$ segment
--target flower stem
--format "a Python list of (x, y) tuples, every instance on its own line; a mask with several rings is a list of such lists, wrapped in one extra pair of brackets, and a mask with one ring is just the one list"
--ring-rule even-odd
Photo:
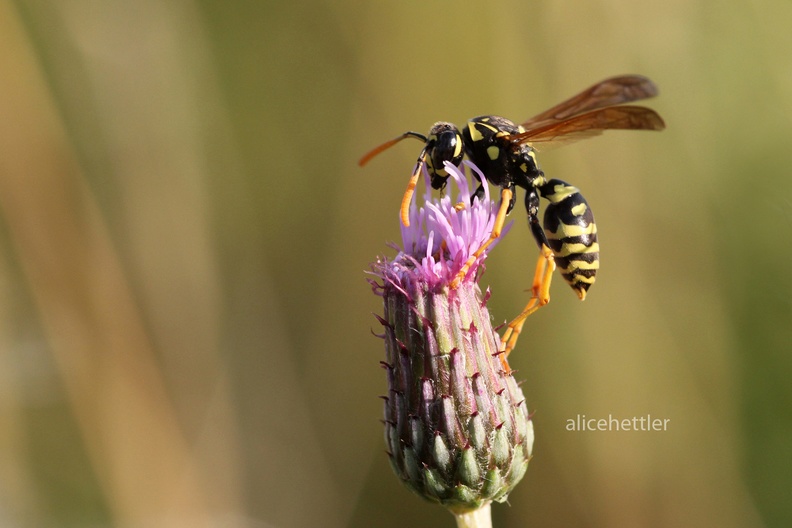
[(492, 528), (491, 513), (490, 503), (478, 509), (458, 514), (454, 514), (456, 519), (458, 528)]

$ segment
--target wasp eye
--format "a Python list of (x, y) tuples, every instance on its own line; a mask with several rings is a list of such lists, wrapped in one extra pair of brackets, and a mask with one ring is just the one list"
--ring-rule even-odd
[(462, 157), (461, 138), (459, 134), (456, 130), (447, 130), (438, 134), (436, 142), (432, 150), (432, 157), (433, 165), (436, 169), (443, 167), (443, 162), (448, 161), (457, 166), (461, 163)]

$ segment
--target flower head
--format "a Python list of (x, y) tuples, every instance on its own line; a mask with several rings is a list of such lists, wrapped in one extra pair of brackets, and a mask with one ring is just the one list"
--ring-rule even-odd
[[(438, 200), (432, 200), (429, 178), (423, 178), (427, 182), (424, 207), (418, 207), (414, 201), (410, 208), (410, 227), (401, 225), (402, 243), (401, 252), (392, 263), (399, 270), (398, 261), (405, 260), (412, 262), (407, 267), (422, 275), (422, 279), (434, 287), (446, 285), (451, 281), (464, 264), (489, 238), (495, 223), (497, 205), (491, 200), (485, 177), (474, 164), (464, 161), (476, 174), (482, 185), (484, 193), (483, 199), (475, 198), (465, 174), (454, 165), (446, 162), (446, 169), (450, 176), (449, 180), (458, 188), (457, 199), (453, 201), (450, 192)], [(467, 274), (468, 278), (475, 277), (477, 270), (497, 241), (477, 259)], [(504, 228), (502, 236), (508, 232), (510, 224)], [(456, 207), (460, 203), (465, 207)]]
[(503, 501), (524, 474), (532, 452), (533, 428), (522, 391), (500, 358), (501, 344), (475, 278), (493, 243), (484, 251), (455, 289), (449, 285), (464, 264), (490, 237), (498, 207), (490, 198), (484, 176), (473, 164), (468, 164), (484, 185), (483, 199), (472, 199), (467, 178), (459, 168), (447, 163), (450, 181), (459, 190), (456, 202), (448, 195), (433, 201), (428, 185), (423, 208), (411, 204), (410, 227), (402, 227), (402, 246), (394, 260), (379, 259), (372, 269), (380, 281), (371, 280), (375, 292), (384, 298), (384, 316), (379, 319), (384, 328), (386, 359), (382, 364), (387, 373), (388, 393), (385, 397), (385, 438), (391, 465), (405, 485), (423, 497), (459, 513), (488, 506), (493, 501)]

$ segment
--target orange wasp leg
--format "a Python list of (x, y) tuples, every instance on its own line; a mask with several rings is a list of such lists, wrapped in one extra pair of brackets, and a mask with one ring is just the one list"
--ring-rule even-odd
[(409, 216), (409, 210), (413, 195), (421, 172), (425, 164), (426, 148), (424, 148), (421, 153), (417, 161), (417, 164), (410, 179), (406, 190), (404, 194), (400, 208), (400, 215), (402, 224), (406, 227), (410, 227)]
[(502, 356), (502, 363), (515, 346), (526, 319), (537, 310), (548, 303), (550, 299), (549, 292), (555, 265), (553, 254), (549, 247), (542, 245), (541, 254), (538, 260), (533, 281), (532, 290), (532, 296), (528, 303), (521, 313), (510, 322), (501, 340), (505, 345)]
[(492, 243), (500, 237), (505, 222), (505, 218), (514, 193), (512, 189), (507, 188), (503, 188), (501, 194), (501, 203), (489, 239), (481, 245), (478, 249), (465, 263), (450, 284), (451, 289), (456, 289), (467, 274), (470, 268)]

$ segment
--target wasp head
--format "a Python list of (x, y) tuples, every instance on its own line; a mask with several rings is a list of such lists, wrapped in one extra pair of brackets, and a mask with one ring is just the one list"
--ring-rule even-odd
[(427, 157), (426, 162), (431, 181), (432, 189), (443, 189), (449, 176), (444, 167), (444, 162), (449, 161), (455, 166), (460, 166), (463, 156), (462, 137), (456, 126), (446, 122), (437, 122), (430, 130), (427, 140)]

